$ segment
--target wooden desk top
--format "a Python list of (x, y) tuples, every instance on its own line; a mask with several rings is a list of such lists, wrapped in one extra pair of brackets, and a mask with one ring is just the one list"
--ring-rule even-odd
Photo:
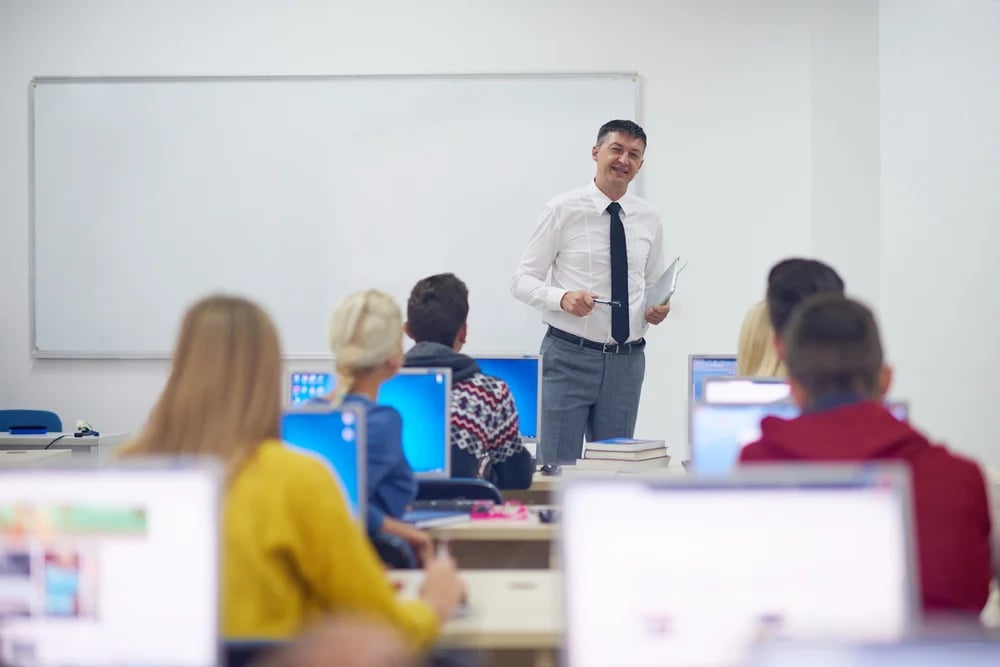
[(554, 523), (545, 524), (541, 522), (536, 514), (531, 512), (526, 520), (505, 519), (469, 520), (465, 522), (430, 528), (429, 533), (434, 540), (470, 541), (552, 541), (558, 533), (558, 525)]
[[(563, 635), (563, 625), (561, 607), (561, 573), (547, 570), (472, 570), (460, 572), (467, 587), (468, 602), (466, 615), (449, 620), (443, 627), (439, 641), (440, 647), (471, 648), (486, 650), (507, 649), (555, 650), (561, 646)], [(402, 583), (401, 596), (416, 597), (424, 575), (421, 571), (394, 571), (389, 574), (391, 580)]]
[(600, 478), (615, 477), (659, 477), (664, 476), (687, 475), (686, 471), (681, 464), (672, 464), (661, 469), (632, 473), (608, 471), (576, 471), (573, 466), (564, 466), (560, 475), (544, 475), (540, 472), (536, 472), (533, 476), (530, 491), (549, 492), (557, 490), (565, 479), (602, 477)]

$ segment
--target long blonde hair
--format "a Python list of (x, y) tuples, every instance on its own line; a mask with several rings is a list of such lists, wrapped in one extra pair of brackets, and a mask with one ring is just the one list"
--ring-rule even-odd
[(333, 313), (330, 324), (330, 343), (335, 362), (337, 381), (331, 400), (335, 405), (340, 403), (345, 395), (351, 391), (359, 375), (371, 370), (401, 352), (403, 335), (402, 317), (400, 309), (392, 297), (386, 293), (376, 290), (364, 290), (350, 295)]
[(737, 361), (737, 375), (747, 377), (782, 377), (786, 375), (784, 367), (777, 355), (774, 345), (774, 333), (770, 321), (766, 301), (760, 301), (752, 306), (745, 315), (739, 334)]
[(273, 322), (259, 306), (243, 298), (218, 295), (206, 298), (193, 305), (185, 315), (173, 356), (170, 376), (145, 428), (136, 440), (125, 448), (121, 455), (176, 455), (213, 456), (222, 461), (230, 477), (264, 440), (279, 438), (281, 405), (281, 362), (279, 338)]

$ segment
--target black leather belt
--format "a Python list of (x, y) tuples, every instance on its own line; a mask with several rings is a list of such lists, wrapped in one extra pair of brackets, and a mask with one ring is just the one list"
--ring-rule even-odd
[(601, 343), (589, 340), (550, 326), (548, 330), (547, 334), (554, 337), (568, 342), (578, 346), (599, 351), (606, 354), (629, 354), (640, 351), (645, 347), (646, 343), (644, 338), (636, 341), (628, 342), (623, 344), (611, 343)]

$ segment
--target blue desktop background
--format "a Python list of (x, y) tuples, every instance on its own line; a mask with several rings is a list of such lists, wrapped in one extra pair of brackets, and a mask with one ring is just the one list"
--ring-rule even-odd
[[(377, 403), (393, 407), (400, 413), (402, 420), (402, 443), (405, 456), (415, 473), (445, 473), (450, 427), (446, 410), (449, 399), (445, 374), (437, 372), (413, 374), (408, 373), (394, 376), (382, 384)], [(297, 372), (291, 374), (290, 400), (292, 405), (299, 405), (332, 393), (336, 383), (332, 373), (315, 373)]]
[(351, 507), (352, 512), (356, 517), (360, 516), (359, 458), (358, 453), (359, 445), (354, 413), (335, 410), (331, 412), (286, 413), (282, 416), (281, 427), (281, 437), (288, 444), (318, 455), (328, 462), (338, 476)]
[(522, 437), (534, 439), (538, 437), (539, 416), (538, 412), (540, 359), (536, 357), (516, 358), (477, 358), (476, 361), (484, 374), (496, 377), (504, 381), (510, 388), (518, 414), (520, 433)]

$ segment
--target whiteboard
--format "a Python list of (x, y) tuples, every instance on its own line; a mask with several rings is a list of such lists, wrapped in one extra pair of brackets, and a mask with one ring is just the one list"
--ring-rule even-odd
[(511, 276), (545, 202), (560, 192), (584, 185), (594, 176), (590, 150), (600, 125), (612, 118), (636, 118), (639, 79), (633, 74), (596, 75), (83, 79), (36, 79), (32, 85), (32, 311), (36, 357), (169, 357), (183, 312), (194, 300), (216, 291), (244, 295), (264, 305), (278, 324), (286, 358), (329, 357), (327, 331), (330, 312), (350, 292), (371, 287), (391, 292), (405, 312), (405, 300), (415, 280), (449, 270), (465, 280), (470, 290), (470, 349), (503, 353), (536, 352), (542, 333), (540, 314), (509, 296)]

